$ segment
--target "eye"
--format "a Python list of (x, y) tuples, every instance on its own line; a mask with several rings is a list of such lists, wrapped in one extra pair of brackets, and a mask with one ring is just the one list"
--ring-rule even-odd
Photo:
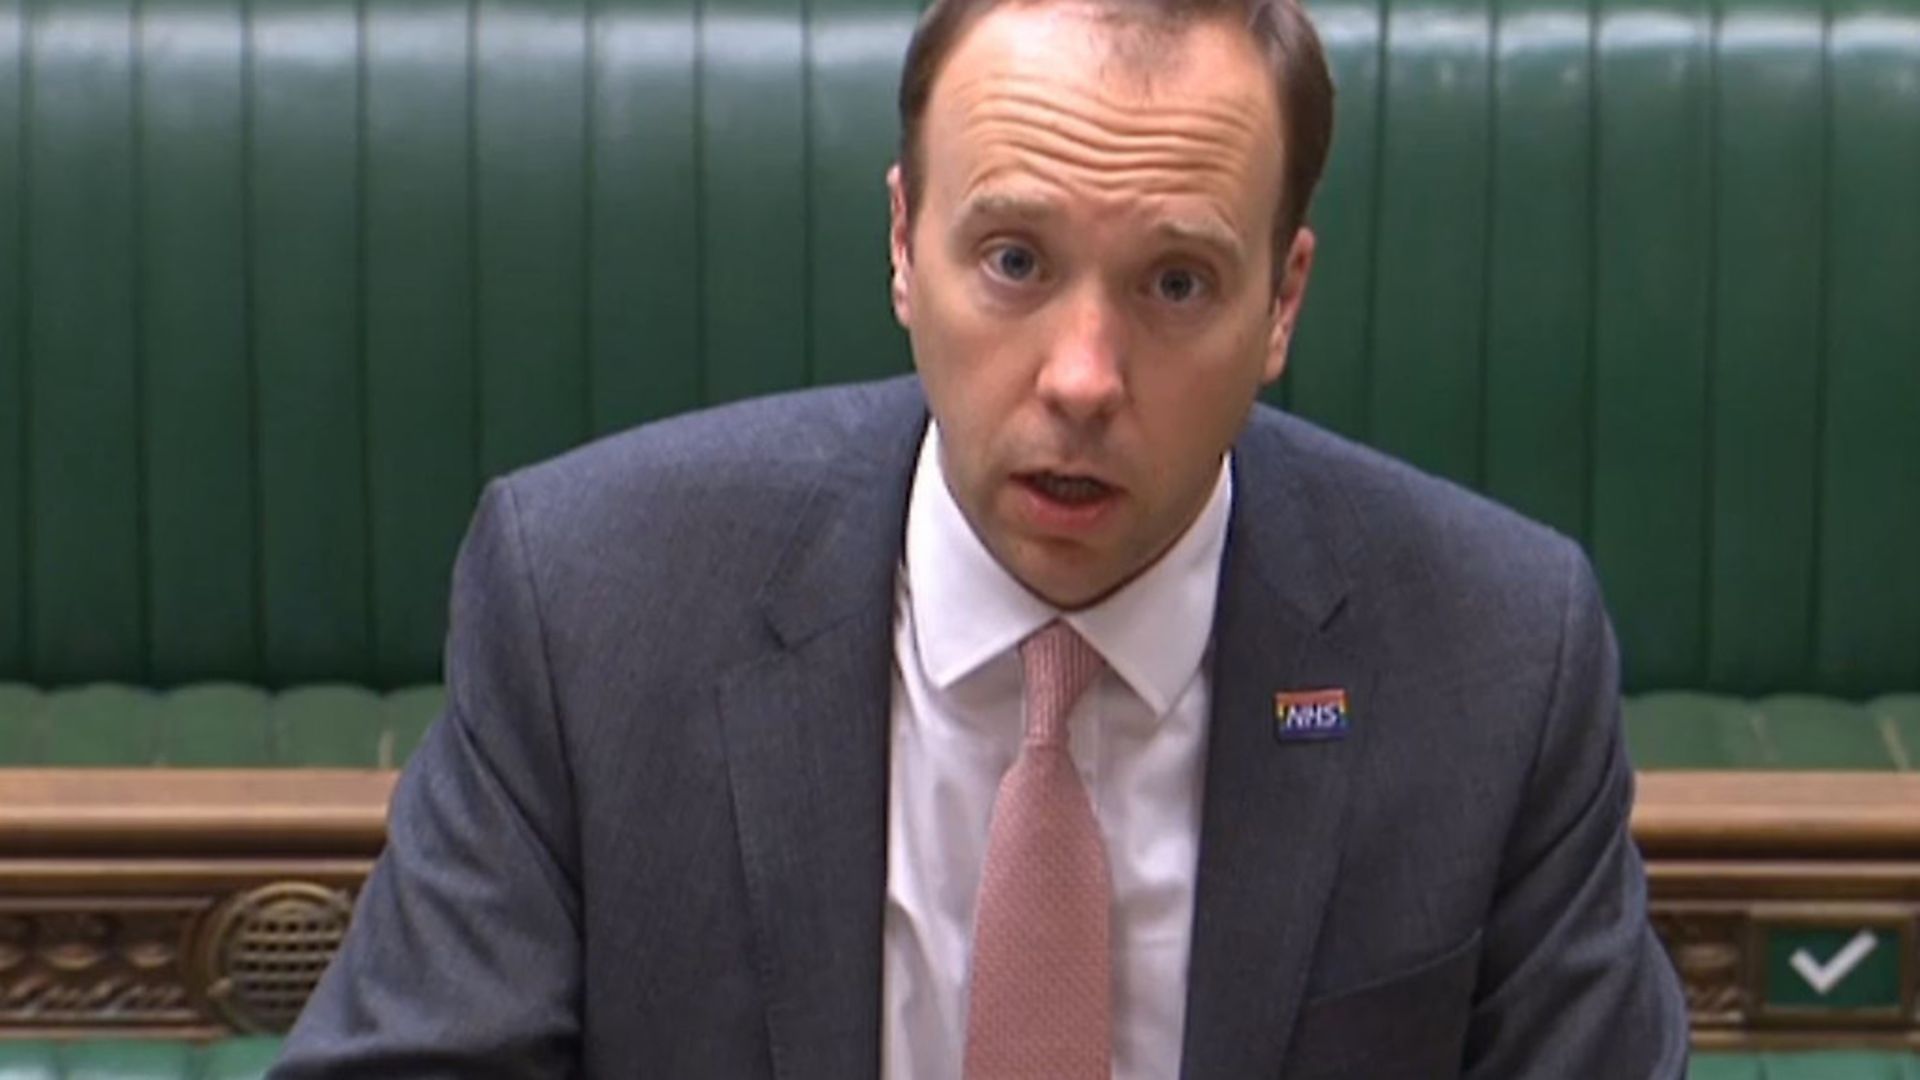
[(1031, 249), (1017, 244), (1001, 244), (987, 252), (986, 261), (989, 272), (1000, 279), (1014, 283), (1023, 283), (1032, 279), (1038, 271), (1038, 257)]
[(1206, 291), (1206, 283), (1201, 275), (1190, 269), (1182, 268), (1169, 268), (1158, 272), (1154, 282), (1154, 292), (1159, 299), (1178, 305), (1188, 304)]

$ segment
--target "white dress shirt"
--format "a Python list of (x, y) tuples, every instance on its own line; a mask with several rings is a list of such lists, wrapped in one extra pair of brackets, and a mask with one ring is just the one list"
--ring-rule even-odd
[(895, 614), (884, 963), (883, 1080), (960, 1080), (964, 1054), (968, 979), (976, 900), (994, 797), (1021, 743), (1023, 696), (1018, 642), (1054, 618), (1065, 618), (1109, 664), (1069, 715), (1071, 754), (1094, 804), (1112, 873), (1114, 1076), (1117, 1080), (1163, 1080), (1179, 1075), (1210, 691), (1205, 666), (1231, 499), (1231, 470), (1224, 461), (1210, 500), (1185, 534), (1154, 566), (1097, 606), (1064, 615), (1020, 585), (985, 549), (957, 507), (940, 471), (938, 430), (929, 423), (912, 484)]

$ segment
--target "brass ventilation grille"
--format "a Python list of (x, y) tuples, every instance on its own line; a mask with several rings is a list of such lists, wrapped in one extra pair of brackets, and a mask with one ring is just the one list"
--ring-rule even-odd
[(306, 883), (277, 883), (254, 890), (230, 901), (209, 923), (203, 950), (209, 975), (207, 997), (215, 1009), (237, 1030), (258, 1033), (284, 1033), (292, 1026), (345, 937), (352, 911), (351, 899), (340, 891)]

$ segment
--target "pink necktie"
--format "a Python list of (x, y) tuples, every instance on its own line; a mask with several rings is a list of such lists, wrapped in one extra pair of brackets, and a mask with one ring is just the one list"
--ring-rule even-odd
[(1104, 665), (1100, 655), (1068, 625), (1056, 620), (1025, 640), (1020, 647), (1026, 686), (1026, 733), (1021, 753), (1001, 782), (993, 811), (976, 917), (964, 1075), (967, 1080), (1111, 1080), (1110, 880), (1106, 854), (1090, 799), (1070, 756), (1066, 720), (1075, 702)]

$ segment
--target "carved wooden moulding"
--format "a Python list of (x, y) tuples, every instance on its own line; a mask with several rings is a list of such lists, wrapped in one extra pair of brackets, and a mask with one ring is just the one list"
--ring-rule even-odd
[[(356, 894), (382, 844), (392, 773), (67, 770), (0, 772), (0, 1037), (92, 1034), (210, 1037), (232, 1032), (277, 1033), (289, 1028), (343, 938)], [(1633, 829), (1647, 860), (1654, 924), (1685, 985), (1696, 1045), (1705, 1048), (1920, 1044), (1920, 776), (1816, 774), (1667, 774), (1643, 775)]]
[(89, 1026), (103, 1021), (133, 1025), (187, 1025), (204, 1021), (190, 998), (184, 944), (209, 905), (201, 901), (102, 902), (79, 899), (51, 904), (0, 899), (0, 1024), (10, 1027)]
[(1642, 776), (1634, 827), (1648, 866), (1653, 921), (1685, 985), (1696, 1045), (1703, 1048), (1851, 1046), (1920, 1047), (1920, 947), (1920, 776), (1908, 774), (1784, 773), (1650, 773)]
[(394, 774), (344, 771), (78, 770), (0, 770), (0, 1037), (58, 1037), (82, 1034), (205, 1037), (234, 1033), (279, 1033), (290, 1027), (344, 937), (356, 895), (384, 841), (384, 816)]
[(1655, 910), (1653, 924), (1681, 977), (1694, 1027), (1737, 1027), (1745, 1022), (1748, 1000), (1743, 974), (1746, 969), (1741, 925), (1744, 917), (1737, 911), (1678, 912), (1671, 910)]
[(62, 896), (0, 900), (0, 1028), (35, 1031), (206, 1028), (253, 1033), (282, 1032), (291, 1025), (345, 935), (353, 900), (346, 890), (305, 882), (273, 883), (220, 900), (212, 897)]
[(1656, 906), (1654, 922), (1683, 981), (1697, 1041), (1705, 1045), (1791, 1045), (1836, 1042), (1920, 1045), (1920, 1012), (1916, 1012), (1916, 986), (1920, 984), (1920, 954), (1915, 945), (1920, 909), (1911, 904), (1808, 900), (1796, 902), (1763, 901), (1736, 906), (1682, 902)]

